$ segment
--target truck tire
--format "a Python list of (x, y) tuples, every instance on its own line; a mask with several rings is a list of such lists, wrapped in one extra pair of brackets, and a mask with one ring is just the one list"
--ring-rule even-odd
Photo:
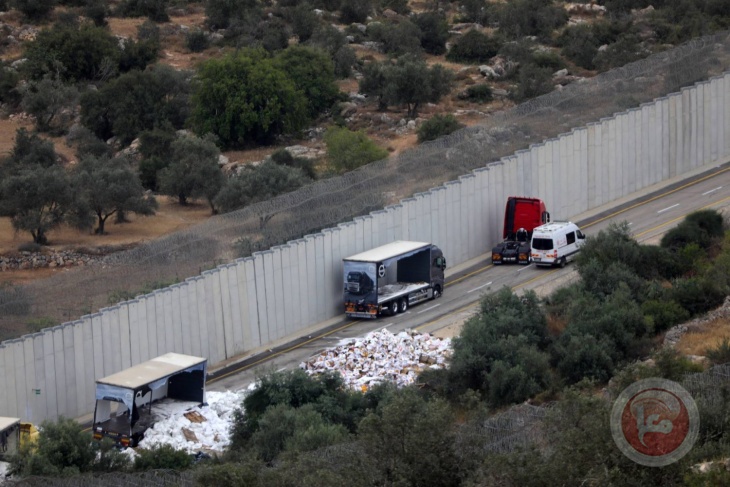
[(388, 308), (391, 315), (396, 315), (399, 311), (399, 304), (398, 300), (394, 300), (389, 303), (389, 307)]
[(407, 311), (408, 307), (408, 300), (407, 298), (403, 298), (400, 302), (400, 312), (403, 313)]
[(433, 299), (437, 299), (440, 297), (441, 297), (442, 292), (441, 287), (437, 285), (437, 286), (434, 287), (433, 292)]
[(564, 268), (565, 267), (567, 262), (565, 257), (562, 257), (559, 262), (559, 266), (560, 268)]

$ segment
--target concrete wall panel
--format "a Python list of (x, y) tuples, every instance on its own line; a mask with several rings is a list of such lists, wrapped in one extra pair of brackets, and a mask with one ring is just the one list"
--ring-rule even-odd
[(260, 303), (258, 315), (259, 325), (259, 330), (261, 343), (268, 343), (273, 339), (270, 334), (268, 315), (270, 308), (269, 302), (267, 300), (267, 292), (265, 272), (264, 256), (262, 252), (255, 252), (252, 256), (254, 260), (256, 295), (256, 300)]
[[(105, 357), (105, 370), (107, 366), (111, 367), (112, 373), (122, 370), (121, 363), (120, 351), (121, 333), (119, 321), (119, 306), (117, 305), (105, 309), (104, 315), (109, 318), (106, 327), (106, 332), (104, 338), (108, 343), (108, 347), (110, 351)], [(102, 323), (105, 322), (103, 316)]]
[(184, 315), (183, 320), (183, 329), (187, 330), (190, 337), (190, 354), (197, 356), (202, 356), (201, 345), (201, 329), (199, 319), (197, 292), (197, 286), (194, 279), (186, 279), (181, 286), (181, 297), (185, 298), (186, 302), (181, 312)]
[(166, 296), (166, 300), (169, 300), (171, 308), (171, 328), (173, 332), (172, 340), (168, 339), (168, 343), (172, 343), (172, 350), (178, 353), (183, 353), (184, 347), (184, 334), (182, 324), (182, 310), (180, 288), (182, 286), (178, 283), (173, 285), (168, 288), (169, 291)]
[(335, 280), (339, 281), (335, 275), (333, 261), (334, 257), (333, 252), (333, 229), (324, 229), (322, 238), (323, 242), (323, 260), (322, 265), (323, 271), (322, 280), (320, 281), (323, 291), (325, 317), (336, 316), (336, 301), (340, 301), (339, 296), (336, 296), (336, 291)]
[(119, 318), (120, 340), (120, 350), (121, 368), (123, 369), (131, 367), (132, 363), (131, 358), (130, 322), (129, 302), (123, 302), (119, 304)]
[[(37, 423), (49, 417), (47, 406), (47, 401), (42, 391), (47, 391), (46, 385), (45, 366), (44, 333), (36, 333), (31, 335), (33, 344), (34, 371), (35, 375), (31, 377), (26, 373), (26, 378), (30, 381), (27, 386), (30, 392), (31, 414), (28, 418), (28, 421)], [(38, 390), (42, 394), (35, 394)]]
[(305, 275), (306, 281), (306, 294), (307, 304), (309, 311), (308, 319), (305, 325), (309, 325), (317, 322), (318, 311), (317, 298), (318, 291), (317, 286), (317, 268), (315, 239), (315, 235), (306, 235), (304, 250), (305, 248), (306, 271)]
[(316, 306), (315, 323), (325, 321), (328, 317), (325, 311), (325, 292), (324, 288), (325, 278), (325, 273), (324, 234), (318, 233), (314, 235), (314, 246), (313, 275), (315, 281), (313, 286), (316, 290)]
[(223, 314), (221, 297), (222, 293), (220, 272), (220, 268), (208, 271), (210, 273), (205, 276), (210, 286), (205, 288), (210, 290), (210, 303), (212, 314), (208, 316), (213, 319), (209, 324), (209, 329), (212, 336), (210, 340), (211, 352), (209, 359), (215, 364), (217, 360), (221, 361), (226, 359), (225, 334), (225, 326)]
[(294, 312), (296, 303), (294, 290), (295, 290), (293, 277), (294, 273), (293, 265), (291, 261), (291, 248), (288, 244), (276, 247), (279, 256), (281, 281), (280, 286), (283, 299), (281, 303), (282, 321), (282, 333), (286, 336), (297, 330), (296, 317)]
[(8, 388), (7, 385), (7, 374), (5, 368), (5, 358), (6, 348), (4, 344), (0, 343), (0, 388), (3, 392), (3, 394), (0, 394), (0, 415), (7, 416), (12, 416), (7, 412), (9, 411), (8, 400), (9, 396), (6, 392)]
[(234, 346), (233, 331), (234, 326), (232, 314), (231, 291), (229, 281), (229, 269), (227, 265), (221, 265), (216, 268), (213, 278), (218, 277), (219, 296), (219, 300), (217, 300), (219, 304), (221, 320), (221, 326), (218, 326), (222, 333), (220, 344), (221, 347), (220, 352), (227, 359), (233, 357), (235, 354), (233, 350)]
[(82, 320), (78, 320), (72, 323), (72, 333), (74, 344), (74, 349), (73, 372), (75, 376), (76, 389), (74, 395), (77, 402), (76, 412), (72, 416), (77, 417), (84, 414), (89, 411), (91, 406), (88, 396), (92, 394), (88, 386), (86, 370), (88, 368), (85, 363), (85, 356), (91, 356), (91, 354), (87, 355), (84, 346), (84, 330), (85, 322)]
[(35, 360), (33, 343), (33, 339), (32, 335), (26, 335), (21, 338), (23, 349), (23, 355), (24, 361), (22, 365), (25, 373), (26, 402), (23, 412), (23, 417), (31, 417), (33, 414), (33, 405), (34, 401), (33, 394), (31, 390), (31, 385), (35, 379), (36, 375), (35, 370)]
[(237, 317), (238, 329), (234, 331), (234, 338), (236, 342), (235, 348), (238, 354), (247, 350), (251, 346), (250, 333), (250, 323), (249, 319), (247, 295), (245, 269), (243, 259), (239, 258), (233, 264), (235, 271), (229, 268), (229, 274), (236, 282), (235, 288), (238, 296), (232, 300), (233, 306), (233, 316)]
[(220, 279), (215, 270), (210, 270), (207, 275), (203, 274), (206, 284), (206, 311), (208, 322), (209, 344), (209, 353), (208, 358), (213, 363), (224, 360), (225, 356), (224, 335), (222, 314), (220, 304)]
[[(65, 377), (65, 409), (67, 417), (74, 417), (78, 414), (77, 403), (77, 393), (78, 389), (76, 381), (75, 358), (76, 354), (75, 349), (73, 327), (73, 323), (67, 323), (61, 326), (62, 344), (62, 353), (64, 357)], [(32, 340), (26, 340), (26, 344), (31, 344), (30, 350), (32, 354)]]
[(137, 364), (141, 362), (140, 354), (143, 346), (141, 338), (141, 325), (139, 317), (139, 302), (136, 298), (127, 302), (128, 307), (129, 323), (130, 355), (130, 363)]
[(180, 335), (180, 353), (192, 355), (192, 335), (190, 311), (190, 300), (188, 296), (189, 283), (185, 282), (175, 284), (171, 288), (173, 295), (173, 300), (178, 302), (174, 307), (178, 310), (177, 314), (178, 318), (174, 324)]
[(2, 410), (2, 415), (13, 417), (18, 417), (17, 399), (16, 390), (16, 364), (11, 341), (3, 342), (2, 352), (0, 356), (3, 360), (3, 369), (4, 385), (3, 394), (4, 406)]
[(210, 337), (208, 313), (206, 303), (206, 296), (207, 292), (206, 285), (206, 279), (202, 276), (198, 276), (190, 283), (194, 284), (197, 308), (197, 322), (199, 330), (200, 342), (200, 349), (199, 356), (204, 357), (208, 357), (210, 352)]
[(52, 329), (45, 329), (43, 332), (43, 355), (44, 359), (45, 389), (41, 389), (40, 394), (45, 397), (48, 417), (53, 418), (58, 417), (60, 413), (58, 406), (56, 388), (57, 384), (55, 358), (54, 342)]
[(259, 307), (257, 297), (257, 291), (255, 269), (255, 258), (248, 257), (243, 260), (243, 264), (245, 272), (247, 300), (247, 306), (249, 326), (248, 330), (250, 343), (246, 346), (247, 350), (251, 350), (259, 347), (262, 345), (260, 329), (259, 312)]
[(285, 317), (283, 283), (284, 279), (282, 266), (281, 263), (281, 253), (280, 248), (276, 248), (273, 252), (271, 256), (273, 267), (268, 275), (273, 276), (274, 291), (276, 298), (276, 304), (275, 308), (276, 318), (276, 334), (278, 338), (286, 336), (286, 328)]

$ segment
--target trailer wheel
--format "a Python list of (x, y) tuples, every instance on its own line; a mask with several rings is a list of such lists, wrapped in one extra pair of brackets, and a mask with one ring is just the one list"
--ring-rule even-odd
[(400, 305), (400, 312), (403, 313), (407, 311), (408, 307), (408, 302), (407, 298), (405, 298), (401, 300)]
[(389, 311), (391, 315), (395, 315), (398, 313), (399, 309), (399, 305), (398, 300), (393, 300), (389, 305)]

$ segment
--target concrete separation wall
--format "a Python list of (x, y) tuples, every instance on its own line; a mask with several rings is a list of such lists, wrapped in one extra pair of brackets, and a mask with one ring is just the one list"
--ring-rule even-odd
[(60, 416), (79, 417), (94, 411), (94, 380), (171, 351), (207, 357), (211, 367), (293, 335), (342, 313), (342, 258), (399, 239), (433, 242), (441, 247), (451, 267), (485, 253), (501, 236), (504, 202), (509, 195), (537, 196), (545, 200), (553, 219), (568, 219), (648, 187), (716, 164), (730, 156), (730, 72), (675, 93), (535, 145), (425, 192), (370, 214), (206, 272), (175, 285), (99, 311), (78, 320), (0, 344), (0, 414), (35, 423)]

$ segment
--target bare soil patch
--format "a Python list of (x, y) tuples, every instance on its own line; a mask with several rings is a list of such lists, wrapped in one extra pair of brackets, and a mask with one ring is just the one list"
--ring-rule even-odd
[[(49, 250), (76, 250), (88, 248), (127, 246), (149, 241), (173, 232), (182, 230), (205, 220), (211, 216), (210, 207), (202, 202), (197, 202), (181, 207), (175, 199), (164, 196), (157, 196), (159, 207), (156, 214), (152, 216), (139, 216), (132, 214), (128, 215), (129, 223), (115, 224), (112, 216), (107, 223), (105, 235), (96, 235), (91, 232), (78, 230), (65, 225), (49, 232)], [(33, 241), (29, 233), (15, 233), (9, 218), (3, 216), (0, 220), (0, 254), (17, 252), (19, 246)], [(52, 275), (54, 271), (50, 269), (35, 269), (0, 272), (0, 283), (5, 282), (19, 283)]]

